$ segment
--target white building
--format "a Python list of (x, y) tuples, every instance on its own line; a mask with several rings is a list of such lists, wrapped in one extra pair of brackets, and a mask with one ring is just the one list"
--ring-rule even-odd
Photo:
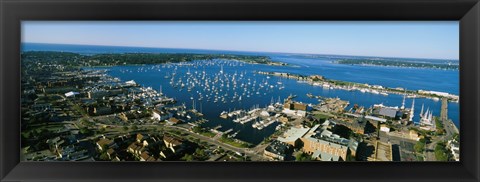
[(154, 111), (153, 109), (152, 119), (155, 119), (161, 121), (167, 120), (173, 116), (173, 114), (169, 112), (160, 111), (155, 109)]

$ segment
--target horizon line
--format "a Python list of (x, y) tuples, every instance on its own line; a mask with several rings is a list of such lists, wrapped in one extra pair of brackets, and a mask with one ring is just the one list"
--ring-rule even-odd
[(137, 46), (115, 45), (93, 44), (79, 44), (59, 43), (37, 42), (21, 42), (21, 44), (27, 43), (28, 44), (45, 44), (64, 45), (68, 45), (89, 46), (94, 46), (115, 47), (122, 47), (141, 48), (162, 49), (181, 49), (194, 50), (215, 51), (227, 51), (236, 52), (257, 53), (264, 53), (297, 54), (310, 55), (331, 56), (342, 56), (363, 57), (385, 58), (390, 58), (411, 59), (425, 59), (442, 60), (446, 60), (459, 61), (459, 57), (458, 59), (446, 58), (430, 58), (408, 57), (404, 57), (386, 56), (364, 55), (359, 55), (339, 54), (317, 53), (302, 53), (284, 52), (262, 51), (256, 51), (238, 50), (216, 49), (194, 48), (190, 48), (168, 47), (161, 47), (141, 46)]

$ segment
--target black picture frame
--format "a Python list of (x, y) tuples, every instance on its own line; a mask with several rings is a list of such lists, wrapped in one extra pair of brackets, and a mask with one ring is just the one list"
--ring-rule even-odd
[[(299, 0), (159, 0), (119, 0), (113, 1), (103, 0), (0, 0), (1, 32), (0, 69), (0, 181), (180, 181), (388, 181), (479, 181), (479, 152), (480, 70), (480, 4), (478, 0)], [(439, 162), (347, 162), (289, 163), (257, 162), (213, 163), (201, 162), (187, 163), (179, 162), (157, 163), (131, 162), (20, 162), (20, 125), (20, 25), (22, 20), (308, 20), (460, 20), (460, 109), (461, 161), (449, 163)]]

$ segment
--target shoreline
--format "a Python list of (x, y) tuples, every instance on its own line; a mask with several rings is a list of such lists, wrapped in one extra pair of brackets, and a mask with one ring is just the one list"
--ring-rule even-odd
[[(420, 90), (406, 90), (402, 88), (392, 88), (386, 87), (379, 85), (372, 85), (365, 83), (360, 83), (329, 79), (325, 78), (320, 75), (312, 75), (306, 76), (302, 75), (279, 72), (266, 72), (258, 71), (255, 73), (266, 75), (284, 77), (284, 78), (293, 79), (316, 86), (320, 86), (332, 89), (339, 89), (348, 91), (352, 91), (356, 90), (365, 93), (381, 94), (387, 96), (390, 94), (406, 95), (410, 98), (424, 98), (431, 99), (435, 101), (438, 101), (445, 97), (451, 102), (458, 102), (460, 96), (444, 92), (440, 92)], [(437, 95), (439, 94), (445, 94), (443, 95)]]

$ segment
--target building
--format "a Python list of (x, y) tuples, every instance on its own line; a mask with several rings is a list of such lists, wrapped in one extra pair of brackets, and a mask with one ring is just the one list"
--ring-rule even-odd
[(380, 131), (382, 131), (388, 133), (390, 132), (390, 128), (385, 124), (381, 124), (380, 127)]
[(348, 143), (349, 141), (345, 139), (346, 141), (336, 140), (327, 136), (323, 136), (321, 135), (314, 135), (307, 137), (302, 138), (303, 144), (304, 142), (303, 150), (308, 153), (311, 154), (313, 158), (317, 158), (321, 160), (332, 161), (344, 161), (347, 159), (347, 155), (349, 155)]
[(148, 146), (148, 143), (146, 139), (150, 138), (149, 137), (148, 135), (144, 135), (139, 133), (136, 135), (136, 141), (143, 144), (144, 146)]
[(384, 123), (388, 120), (384, 118), (381, 118), (373, 116), (365, 116), (365, 120), (366, 119), (373, 122), (375, 125), (379, 122), (382, 123)]
[(133, 80), (129, 80), (131, 81), (127, 81), (125, 82), (126, 86), (135, 86), (138, 84)]
[(448, 144), (448, 148), (449, 148), (452, 154), (453, 158), (455, 161), (459, 161), (460, 159), (460, 148), (459, 144), (460, 145), (458, 141), (456, 140), (449, 140), (447, 144)]
[(170, 150), (174, 153), (176, 153), (182, 150), (183, 148), (183, 141), (180, 139), (170, 136), (164, 136), (163, 138), (164, 144), (165, 144), (167, 148), (172, 149)]
[(308, 105), (303, 103), (295, 102), (286, 102), (284, 105), (284, 109), (296, 110), (307, 111), (308, 109)]
[(278, 137), (277, 141), (278, 140), (285, 143), (289, 144), (295, 147), (301, 145), (301, 141), (300, 138), (304, 136), (310, 129), (311, 128), (305, 128), (301, 127), (301, 128), (292, 127), (284, 133), (282, 137)]
[(156, 161), (156, 159), (152, 156), (150, 155), (148, 151), (143, 151), (140, 155), (140, 161), (148, 161), (146, 162), (151, 161)]
[(277, 140), (273, 140), (264, 150), (264, 156), (269, 158), (273, 160), (277, 160), (284, 161), (289, 150), (291, 149), (289, 144)]
[(393, 119), (397, 118), (398, 114), (399, 114), (398, 109), (389, 107), (381, 107), (383, 108), (379, 108), (378, 113), (378, 115), (386, 117)]
[(172, 117), (167, 120), (167, 124), (172, 125), (178, 124), (182, 123), (182, 121), (174, 117)]
[(101, 151), (106, 149), (107, 148), (111, 148), (116, 146), (115, 142), (113, 140), (105, 139), (107, 138), (103, 138), (96, 142), (96, 144), (97, 148)]
[(155, 109), (152, 114), (152, 119), (155, 119), (159, 121), (163, 121), (167, 120), (173, 116), (173, 114), (169, 112), (165, 111), (162, 111)]
[(77, 92), (70, 91), (70, 92), (65, 93), (64, 95), (67, 97), (75, 97), (75, 95), (79, 95), (81, 93)]
[(303, 151), (307, 153), (311, 154), (313, 159), (325, 161), (345, 161), (349, 156), (355, 155), (358, 145), (357, 141), (350, 140), (343, 138), (338, 135), (334, 134), (327, 129), (334, 123), (327, 120), (321, 125), (316, 125), (309, 130), (301, 139), (303, 143)]
[(125, 122), (127, 122), (129, 119), (127, 115), (123, 112), (122, 111), (119, 115), (118, 113), (118, 117)]
[(134, 156), (138, 156), (141, 155), (141, 154), (144, 150), (144, 145), (141, 143), (136, 141), (132, 143), (127, 147), (127, 152), (128, 152), (134, 155)]
[(280, 116), (278, 119), (278, 121), (284, 124), (288, 123), (289, 119), (288, 118), (284, 116)]

